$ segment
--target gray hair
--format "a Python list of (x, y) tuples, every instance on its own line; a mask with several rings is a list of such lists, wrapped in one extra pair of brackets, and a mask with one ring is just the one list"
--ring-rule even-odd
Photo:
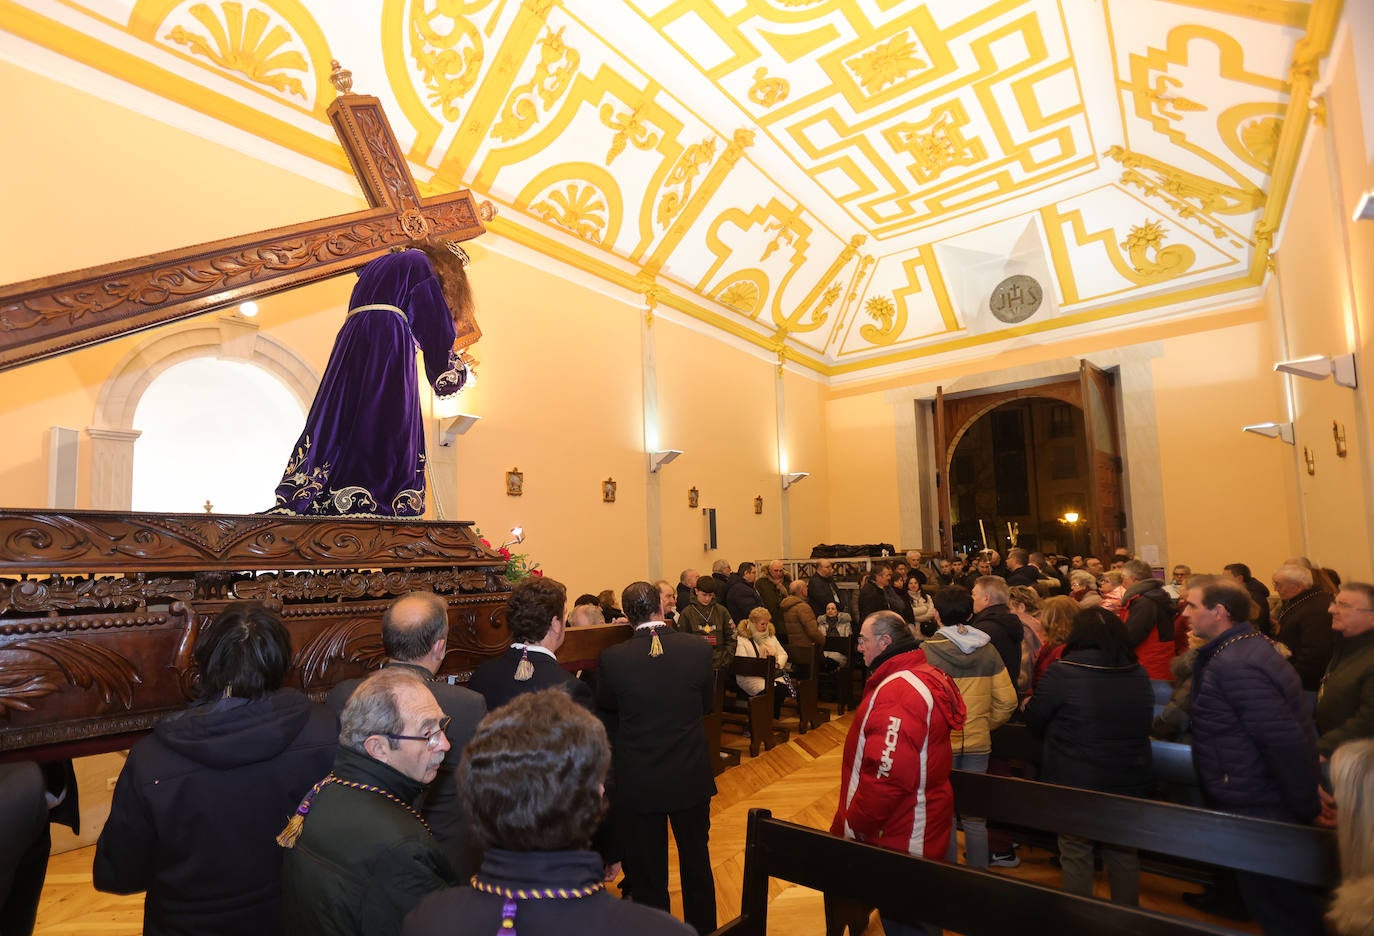
[(1090, 590), (1096, 588), (1097, 584), (1097, 578), (1090, 572), (1085, 569), (1077, 569), (1071, 571), (1069, 575), (1070, 584), (1074, 587), (1082, 587)]
[(808, 594), (809, 580), (799, 578), (793, 581), (789, 589), (791, 595), (804, 597)]
[(1277, 581), (1283, 581), (1300, 586), (1305, 589), (1312, 587), (1314, 579), (1312, 570), (1304, 566), (1295, 564), (1285, 564), (1275, 571), (1273, 578)]
[(728, 560), (722, 559), (714, 561), (712, 568), (713, 575), (715, 573), (729, 574), (731, 570), (731, 566)]
[(911, 633), (904, 619), (897, 612), (887, 611), (878, 611), (869, 615), (863, 622), (869, 625), (875, 639), (880, 636), (885, 635), (889, 636), (894, 644), (911, 639)]
[[(409, 688), (425, 689), (424, 685), (416, 675), (404, 669), (381, 669), (363, 680), (350, 696), (340, 716), (339, 745), (359, 753), (365, 753), (364, 743), (370, 736), (401, 734), (404, 730), (404, 720), (399, 697), (401, 690)], [(390, 741), (391, 747), (396, 748), (398, 742)]]
[(983, 591), (989, 598), (993, 604), (1007, 604), (1009, 599), (1009, 589), (1005, 579), (1000, 576), (982, 576), (975, 580), (974, 587), (981, 587)]
[(1122, 570), (1125, 575), (1130, 576), (1135, 582), (1141, 582), (1149, 580), (1153, 575), (1153, 571), (1150, 564), (1140, 559), (1130, 559), (1123, 564)]

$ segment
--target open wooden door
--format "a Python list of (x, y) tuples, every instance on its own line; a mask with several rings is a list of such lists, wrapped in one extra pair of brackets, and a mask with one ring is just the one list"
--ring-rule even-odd
[(1089, 488), (1088, 493), (1090, 552), (1106, 561), (1113, 551), (1125, 543), (1125, 518), (1122, 482), (1123, 463), (1120, 456), (1119, 435), (1117, 424), (1117, 389), (1112, 375), (1083, 360), (1080, 366), (1080, 380), (1088, 455)]
[(935, 481), (936, 485), (939, 532), (942, 556), (953, 557), (953, 541), (951, 519), (951, 498), (948, 474), (952, 456), (952, 452), (948, 450), (946, 413), (942, 386), (937, 386), (934, 408), (935, 430), (935, 451), (937, 460)]

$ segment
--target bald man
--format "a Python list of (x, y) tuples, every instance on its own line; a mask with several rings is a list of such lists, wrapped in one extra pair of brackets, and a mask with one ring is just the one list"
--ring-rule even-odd
[[(431, 592), (413, 592), (394, 601), (384, 614), (381, 623), (382, 643), (388, 657), (381, 667), (405, 670), (421, 678), (451, 722), (444, 731), (451, 747), (418, 804), (437, 841), (464, 882), (480, 865), (480, 852), (470, 840), (458, 792), (456, 767), (462, 752), (487, 710), (483, 696), (437, 676), (447, 651), (447, 601)], [(331, 689), (326, 704), (339, 714), (362, 679), (343, 680)]]

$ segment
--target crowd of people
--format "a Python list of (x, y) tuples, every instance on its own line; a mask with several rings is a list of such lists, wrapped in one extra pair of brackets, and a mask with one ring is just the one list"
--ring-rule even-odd
[[(1019, 860), (1006, 833), (958, 810), (949, 771), (1010, 772), (993, 754), (992, 733), (1016, 719), (1043, 738), (1040, 780), (1141, 798), (1152, 795), (1151, 738), (1190, 741), (1205, 805), (1256, 818), (1337, 825), (1345, 882), (1333, 897), (1288, 881), (1236, 871), (1235, 892), (1266, 934), (1322, 933), (1324, 913), (1341, 934), (1368, 934), (1374, 914), (1374, 589), (1297, 558), (1273, 571), (1273, 593), (1241, 563), (1204, 576), (1181, 564), (1165, 579), (1124, 551), (1102, 563), (1010, 549), (1007, 555), (875, 562), (860, 582), (840, 581), (835, 562), (822, 558), (794, 582), (781, 561), (682, 571), (677, 584), (640, 582), (569, 602), (563, 585), (545, 576), (517, 582), (508, 601), (509, 649), (479, 666), (464, 686), (439, 674), (448, 650), (448, 602), (430, 593), (397, 598), (379, 623), (387, 660), (372, 675), (338, 684), (322, 705), (283, 685), (293, 657), (289, 635), (275, 613), (260, 603), (232, 603), (197, 638), (198, 701), (164, 720), (131, 750), (95, 853), (95, 887), (117, 893), (145, 892), (145, 933), (382, 934), (601, 932), (618, 925), (643, 933), (708, 933), (719, 923), (708, 842), (714, 781), (702, 720), (715, 706), (715, 682), (735, 657), (773, 657), (785, 697), (789, 647), (812, 644), (823, 667), (851, 666), (868, 674), (845, 743), (833, 834), (936, 860), (958, 861), (959, 827), (970, 867), (1015, 866)], [(1115, 902), (1137, 903), (1140, 861), (1131, 849), (1060, 834), (1057, 857), (1066, 890), (1091, 896), (1099, 858)], [(618, 621), (633, 629), (630, 637), (605, 649), (594, 672), (572, 675), (556, 659), (569, 627)], [(677, 845), (685, 924), (668, 915), (668, 828)], [(765, 690), (762, 677), (741, 675), (732, 681), (745, 696)], [(888, 933), (924, 932), (878, 909)], [(1157, 680), (1170, 680), (1173, 697), (1156, 715)], [(605, 886), (615, 880), (625, 900), (612, 900)]]

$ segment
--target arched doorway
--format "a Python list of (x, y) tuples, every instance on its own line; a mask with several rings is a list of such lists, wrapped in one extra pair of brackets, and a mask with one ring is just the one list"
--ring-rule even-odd
[[(937, 387), (935, 408), (938, 501), (941, 543), (945, 552), (985, 544), (1004, 553), (1013, 534), (1021, 546), (1044, 551), (1073, 549), (1105, 557), (1126, 540), (1115, 381), (1113, 375), (1082, 361), (1078, 378), (1057, 379), (1028, 386), (948, 397)], [(1060, 525), (1058, 520), (1078, 514), (1077, 522)]]
[(1011, 545), (1049, 553), (1082, 554), (1088, 550), (1087, 470), (1088, 466), (1085, 426), (1082, 410), (1070, 403), (1046, 397), (1029, 397), (1001, 403), (977, 417), (955, 439), (948, 477), (954, 551), (967, 553), (986, 546), (996, 548), (1003, 556)]

